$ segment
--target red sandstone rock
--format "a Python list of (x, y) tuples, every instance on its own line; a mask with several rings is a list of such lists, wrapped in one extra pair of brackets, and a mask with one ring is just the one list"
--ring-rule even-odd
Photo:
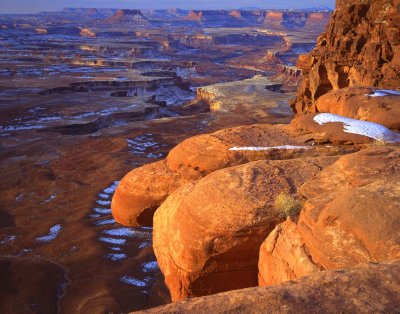
[(370, 143), (374, 140), (366, 136), (345, 132), (344, 133), (343, 123), (328, 123), (321, 125), (313, 120), (316, 114), (307, 114), (302, 116), (298, 116), (292, 120), (290, 126), (294, 134), (309, 134), (312, 139), (316, 142), (324, 143), (325, 142), (335, 143), (358, 144), (363, 144)]
[(367, 261), (391, 261), (400, 258), (400, 211), (400, 186), (396, 184), (400, 173), (400, 147), (379, 147), (365, 150), (342, 157), (333, 165), (325, 169), (314, 178), (301, 187), (300, 193), (308, 199), (301, 213), (298, 225), (299, 230), (315, 262), (327, 268), (351, 267)]
[(297, 99), (291, 106), (296, 113), (308, 113), (312, 103), (328, 92), (351, 86), (372, 86), (390, 89), (400, 89), (400, 54), (399, 35), (400, 21), (398, 17), (400, 13), (400, 4), (399, 0), (391, 2), (380, 0), (368, 1), (342, 0), (337, 2), (337, 8), (333, 14), (326, 31), (318, 40), (317, 46), (310, 54), (311, 62), (303, 68), (303, 79), (299, 89)]
[(135, 169), (125, 176), (118, 187), (112, 201), (112, 210), (114, 218), (119, 222), (125, 225), (136, 226), (140, 225), (151, 226), (153, 213), (172, 192), (186, 183), (195, 181), (219, 169), (237, 165), (256, 160), (265, 159), (285, 159), (318, 154), (331, 154), (329, 148), (300, 149), (273, 149), (265, 151), (232, 151), (228, 149), (238, 146), (259, 146), (266, 147), (287, 145), (304, 146), (304, 137), (293, 138), (285, 125), (254, 125), (225, 129), (214, 133), (197, 136), (187, 139), (172, 149), (166, 160)]
[(125, 225), (134, 226), (144, 225), (151, 226), (153, 215), (158, 206), (166, 199), (169, 194), (186, 182), (181, 178), (179, 174), (170, 170), (164, 161), (160, 161), (155, 163), (145, 165), (130, 172), (123, 178), (117, 188), (112, 201), (112, 213), (115, 220), (120, 223)]
[[(277, 151), (263, 152), (229, 151), (229, 148), (247, 146), (260, 146), (267, 147), (283, 145), (304, 145), (304, 141), (298, 138), (294, 138), (287, 132), (287, 126), (281, 125), (252, 125), (226, 129), (211, 134), (207, 134), (189, 138), (171, 150), (167, 158), (167, 164), (173, 170), (178, 172), (184, 177), (196, 179), (200, 178), (216, 170), (260, 159), (268, 159), (268, 156), (276, 154), (281, 155), (280, 159), (290, 158), (296, 152), (283, 150)], [(273, 158), (278, 159), (278, 155)]]
[(330, 92), (320, 97), (310, 109), (313, 112), (327, 112), (336, 114), (359, 120), (365, 120), (381, 124), (389, 128), (396, 129), (400, 129), (400, 95), (389, 95), (376, 97), (366, 96), (369, 95), (373, 95), (376, 89), (375, 88), (361, 87), (350, 87)]
[(170, 290), (173, 301), (180, 300), (189, 297), (198, 296), (257, 285), (257, 269), (259, 246), (280, 220), (280, 213), (274, 204), (276, 196), (282, 192), (295, 193), (297, 187), (314, 175), (322, 168), (334, 162), (335, 157), (320, 157), (289, 160), (285, 161), (258, 161), (216, 171), (196, 183), (188, 184), (172, 193), (156, 212), (154, 218), (153, 245), (160, 268), (166, 279), (166, 283)]
[(397, 313), (400, 300), (400, 261), (388, 264), (367, 264), (351, 269), (321, 272), (276, 286), (270, 287), (257, 287), (223, 293), (211, 296), (191, 299), (184, 302), (179, 302), (144, 311), (144, 313), (186, 313), (195, 313), (199, 314), (218, 313), (336, 313)]
[(335, 269), (343, 267), (353, 267), (361, 263), (372, 262), (386, 262), (400, 259), (400, 235), (398, 231), (400, 227), (399, 212), (400, 199), (399, 186), (396, 182), (400, 172), (400, 147), (381, 147), (367, 149), (360, 152), (342, 157), (334, 164), (324, 169), (313, 178), (309, 180), (300, 188), (300, 192), (307, 200), (302, 210), (297, 225), (292, 222), (288, 221), (278, 226), (269, 236), (261, 247), (260, 251), (259, 272), (260, 285), (272, 285), (296, 278), (321, 269)]
[(296, 224), (289, 219), (283, 223), (278, 225), (270, 234), (260, 247), (259, 262), (259, 286), (267, 286), (280, 283), (300, 277), (319, 271), (319, 267), (313, 263), (308, 254), (303, 240), (300, 234), (298, 233)]

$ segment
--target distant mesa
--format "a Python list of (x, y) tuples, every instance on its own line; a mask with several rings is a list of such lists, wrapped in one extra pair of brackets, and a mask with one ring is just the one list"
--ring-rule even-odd
[(82, 28), (80, 32), (80, 36), (83, 37), (96, 37), (96, 33), (88, 28)]
[(120, 9), (112, 16), (108, 18), (104, 21), (104, 23), (109, 24), (130, 25), (141, 26), (148, 25), (149, 23), (148, 19), (144, 16), (140, 10), (136, 10)]

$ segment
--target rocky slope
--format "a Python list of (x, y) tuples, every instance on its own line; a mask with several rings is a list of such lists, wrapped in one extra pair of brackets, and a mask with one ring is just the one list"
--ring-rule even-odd
[(339, 0), (335, 11), (332, 16), (325, 33), (320, 36), (316, 48), (298, 64), (302, 69), (304, 78), (298, 92), (297, 100), (291, 105), (296, 113), (304, 113), (309, 112), (312, 103), (329, 91), (352, 86), (373, 86), (388, 89), (400, 89), (400, 0), (388, 1), (379, 0), (353, 1)]
[(337, 313), (338, 311), (348, 313), (394, 313), (398, 311), (400, 282), (400, 261), (387, 264), (368, 264), (352, 269), (320, 272), (303, 278), (280, 285), (267, 288), (263, 287), (251, 288), (223, 293), (212, 296), (191, 299), (184, 302), (180, 302), (146, 311), (143, 313), (252, 313)]

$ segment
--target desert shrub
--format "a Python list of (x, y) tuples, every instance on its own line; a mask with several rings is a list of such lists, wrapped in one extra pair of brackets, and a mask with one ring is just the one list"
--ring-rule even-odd
[(275, 199), (275, 207), (279, 210), (281, 219), (282, 218), (293, 217), (298, 215), (299, 214), (302, 207), (302, 202), (296, 199), (291, 195), (287, 193), (283, 192), (281, 192)]
[(373, 147), (377, 147), (386, 146), (387, 144), (387, 142), (382, 138), (378, 138), (380, 139), (376, 139), (372, 142), (371, 146)]

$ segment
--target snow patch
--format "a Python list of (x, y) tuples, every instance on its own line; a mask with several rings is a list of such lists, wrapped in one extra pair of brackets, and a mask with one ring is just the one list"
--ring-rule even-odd
[(323, 126), (326, 123), (333, 123), (338, 122), (344, 124), (344, 132), (366, 136), (375, 139), (379, 140), (383, 140), (390, 143), (400, 142), (400, 134), (399, 134), (388, 129), (382, 125), (372, 122), (353, 119), (334, 114), (328, 113), (322, 113), (314, 116), (314, 121)]
[(123, 253), (119, 253), (117, 254), (109, 254), (105, 255), (105, 258), (109, 259), (113, 261), (120, 261), (128, 257), (127, 256), (127, 255)]
[(107, 194), (112, 194), (114, 193), (116, 188), (120, 181), (114, 181), (110, 186), (103, 190), (104, 193)]
[(40, 237), (36, 237), (36, 241), (41, 242), (45, 242), (47, 243), (53, 241), (58, 235), (61, 231), (62, 229), (60, 224), (57, 224), (50, 228), (49, 233), (49, 234)]
[(99, 241), (108, 243), (116, 245), (122, 245), (126, 244), (126, 240), (125, 239), (117, 238), (104, 237), (100, 237), (99, 240)]
[(400, 91), (395, 90), (379, 89), (377, 90), (375, 90), (374, 93), (370, 94), (365, 94), (365, 96), (376, 97), (394, 96), (400, 96)]
[(153, 272), (159, 269), (157, 261), (151, 261), (146, 263), (142, 265), (143, 272)]
[(280, 146), (262, 147), (235, 147), (228, 149), (231, 151), (261, 151), (276, 150), (274, 149), (281, 150), (300, 150), (304, 149), (304, 150), (312, 148), (309, 146), (298, 146), (286, 145), (282, 145), (284, 146)]
[(128, 276), (124, 276), (120, 278), (120, 281), (126, 284), (131, 285), (138, 287), (146, 287), (147, 285), (148, 284), (144, 281), (139, 280), (134, 278), (135, 277)]
[(107, 208), (94, 208), (93, 211), (99, 214), (104, 214), (102, 215), (109, 214), (111, 213), (111, 209)]
[(115, 220), (113, 219), (104, 219), (106, 220), (101, 220), (96, 222), (95, 225), (100, 226), (111, 224), (114, 224), (115, 222)]
[(96, 203), (100, 205), (107, 206), (111, 204), (111, 201), (97, 200)]
[(6, 236), (1, 242), (0, 240), (0, 244), (5, 244), (13, 241), (17, 238), (16, 237), (15, 235), (8, 235), (10, 236)]

